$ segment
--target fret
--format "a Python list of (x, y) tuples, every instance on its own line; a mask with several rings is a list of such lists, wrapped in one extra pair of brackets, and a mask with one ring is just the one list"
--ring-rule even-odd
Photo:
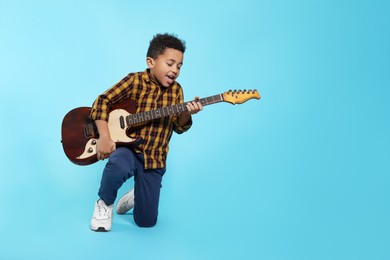
[(148, 122), (150, 119), (150, 111), (146, 111), (145, 114), (145, 118)]
[[(189, 103), (188, 102), (184, 102), (186, 103), (177, 104), (148, 111), (143, 112), (135, 114), (128, 115), (126, 118), (126, 122), (128, 126), (134, 125), (140, 123), (160, 118), (166, 116), (168, 116), (181, 113), (187, 111), (187, 107), (185, 106)], [(197, 101), (199, 102), (204, 106), (212, 104), (223, 101), (222, 94), (218, 94), (218, 95), (211, 96), (200, 99)]]
[(139, 113), (138, 115), (139, 123), (143, 122), (144, 121), (143, 118), (143, 113)]
[(126, 117), (126, 122), (128, 126), (132, 125), (132, 116), (130, 115)]
[(154, 115), (153, 119), (159, 118), (158, 117), (158, 113), (157, 115), (158, 110), (153, 110)]

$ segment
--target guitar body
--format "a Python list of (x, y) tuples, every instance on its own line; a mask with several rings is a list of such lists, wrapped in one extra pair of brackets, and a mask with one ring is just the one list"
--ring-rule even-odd
[[(88, 165), (98, 161), (97, 156), (96, 145), (99, 135), (94, 121), (89, 116), (91, 109), (90, 107), (79, 107), (68, 112), (65, 116), (62, 123), (62, 143), (64, 151), (69, 160), (78, 165)], [(132, 100), (126, 100), (114, 105), (110, 111), (108, 125), (112, 141), (115, 141), (117, 146), (136, 147), (143, 139), (131, 136), (131, 132), (135, 129), (132, 127), (128, 127), (124, 121), (127, 116), (135, 113), (135, 102)]]

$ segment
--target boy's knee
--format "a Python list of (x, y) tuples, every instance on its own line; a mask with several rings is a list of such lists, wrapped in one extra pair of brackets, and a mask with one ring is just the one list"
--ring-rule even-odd
[(134, 220), (137, 225), (137, 226), (142, 227), (146, 227), (144, 228), (151, 227), (155, 226), (157, 222), (157, 218), (152, 219), (144, 218), (140, 219), (134, 218)]

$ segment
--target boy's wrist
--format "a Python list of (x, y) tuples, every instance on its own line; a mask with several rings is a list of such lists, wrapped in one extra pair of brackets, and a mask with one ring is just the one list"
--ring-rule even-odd
[(191, 114), (188, 112), (184, 112), (179, 115), (178, 122), (179, 126), (183, 127), (184, 126), (188, 124), (191, 118)]

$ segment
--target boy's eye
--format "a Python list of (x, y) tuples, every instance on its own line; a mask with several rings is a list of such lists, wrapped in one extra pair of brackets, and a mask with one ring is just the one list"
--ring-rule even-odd
[(174, 64), (172, 63), (167, 63), (168, 66), (172, 66)]

